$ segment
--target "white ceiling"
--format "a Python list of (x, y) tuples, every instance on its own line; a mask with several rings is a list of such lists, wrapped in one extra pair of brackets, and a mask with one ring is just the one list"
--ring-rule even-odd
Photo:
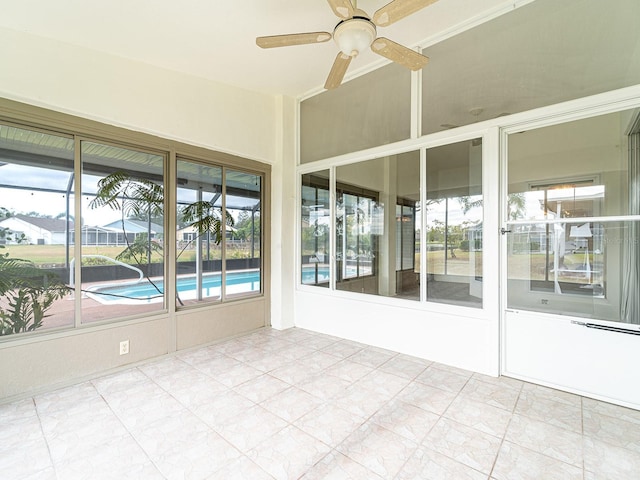
[[(318, 44), (263, 50), (254, 45), (256, 36), (313, 31), (332, 31), (338, 21), (325, 0), (4, 0), (0, 0), (0, 26), (76, 45), (126, 58), (256, 91), (294, 96), (301, 96), (322, 87), (338, 50), (333, 42)], [(466, 24), (531, 1), (527, 0), (440, 0), (434, 4), (390, 27), (378, 29), (378, 34), (411, 47), (423, 45), (444, 32), (463, 29)], [(371, 52), (366, 52), (352, 62), (347, 78), (354, 73), (387, 62)], [(371, 14), (390, 0), (359, 0), (358, 7)]]

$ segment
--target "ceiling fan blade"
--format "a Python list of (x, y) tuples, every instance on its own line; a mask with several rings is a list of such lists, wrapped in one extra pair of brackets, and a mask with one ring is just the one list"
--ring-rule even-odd
[(334, 13), (338, 17), (342, 19), (347, 19), (352, 17), (354, 13), (354, 8), (352, 2), (349, 0), (327, 0)]
[(420, 70), (428, 63), (429, 58), (416, 52), (404, 46), (383, 37), (379, 37), (372, 43), (371, 48), (373, 52), (385, 57), (392, 61), (412, 70)]
[(310, 32), (308, 33), (289, 34), (270, 36), (265, 36), (256, 38), (256, 44), (262, 48), (270, 48), (308, 44), (326, 42), (332, 38), (331, 34), (327, 32)]
[(438, 0), (394, 0), (389, 3), (375, 12), (372, 19), (373, 23), (378, 26), (388, 26), (436, 2)]
[(325, 83), (324, 88), (328, 90), (336, 88), (341, 85), (343, 79), (352, 59), (352, 57), (340, 52), (337, 56), (334, 62), (330, 72)]

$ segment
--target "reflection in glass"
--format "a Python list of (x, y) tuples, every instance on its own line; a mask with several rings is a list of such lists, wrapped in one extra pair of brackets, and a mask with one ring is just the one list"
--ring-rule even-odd
[(401, 154), (338, 167), (336, 171), (336, 259), (335, 264), (336, 288), (340, 290), (419, 300), (419, 248), (419, 207), (420, 189), (419, 184), (420, 172), (419, 151)]
[(512, 233), (508, 234), (508, 308), (519, 309), (630, 323), (639, 323), (636, 318), (625, 318), (625, 306), (634, 301), (639, 294), (625, 287), (625, 277), (634, 269), (633, 262), (640, 258), (640, 246), (634, 234), (638, 231), (639, 222), (620, 222), (555, 223), (551, 224), (528, 223), (511, 226)]
[(301, 233), (301, 283), (308, 285), (314, 285), (324, 287), (329, 287), (330, 225), (330, 217), (329, 170), (302, 175)]
[(164, 164), (163, 156), (83, 140), (81, 144), (82, 176), (82, 260), (81, 277), (83, 294), (82, 303), (82, 322), (86, 323), (127, 316), (138, 313), (162, 310), (164, 306)]
[(74, 239), (74, 223), (72, 195), (74, 175), (73, 170), (74, 144), (72, 139), (0, 124), (0, 147), (2, 158), (0, 165), (0, 336), (74, 325), (74, 305), (72, 291), (67, 287), (70, 283), (70, 272)]
[(261, 214), (262, 180), (261, 175), (231, 170), (225, 170), (225, 203), (227, 220), (225, 224), (225, 298), (237, 295), (256, 294), (261, 292), (262, 277), (261, 258)]
[(481, 175), (482, 169), (482, 144), (480, 139), (438, 147), (427, 150), (427, 201), (426, 205), (425, 250), (427, 257), (427, 301), (452, 304), (482, 308), (482, 239), (483, 203)]
[(509, 135), (508, 143), (508, 221), (510, 233), (508, 239), (509, 307), (631, 323), (640, 323), (640, 303), (639, 286), (640, 258), (637, 222), (608, 222), (610, 216), (623, 217), (640, 214), (640, 121), (635, 111), (622, 111)]
[(509, 199), (508, 204), (508, 220), (548, 220), (567, 218), (624, 215), (629, 213), (629, 181), (628, 140), (624, 130), (630, 126), (633, 111), (624, 111), (518, 133), (509, 136), (508, 151)]

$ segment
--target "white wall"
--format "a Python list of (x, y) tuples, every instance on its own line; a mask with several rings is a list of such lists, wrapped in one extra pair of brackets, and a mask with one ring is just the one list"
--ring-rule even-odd
[(276, 103), (273, 96), (244, 90), (52, 40), (0, 27), (0, 96), (118, 126), (271, 163), (276, 162)]
[(496, 376), (498, 372), (497, 355), (498, 343), (495, 334), (495, 319), (483, 319), (481, 312), (445, 305), (428, 310), (417, 305), (413, 309), (409, 301), (396, 301), (363, 294), (340, 295), (337, 291), (331, 295), (324, 291), (312, 292), (309, 288), (297, 292), (296, 307), (296, 326), (329, 334), (466, 369)]
[(295, 281), (295, 254), (296, 204), (295, 144), (296, 130), (296, 104), (294, 100), (286, 97), (277, 97), (278, 119), (276, 138), (276, 156), (283, 160), (273, 165), (272, 174), (272, 212), (271, 231), (272, 235), (271, 248), (271, 323), (274, 328), (282, 329), (294, 326), (294, 317), (293, 312)]

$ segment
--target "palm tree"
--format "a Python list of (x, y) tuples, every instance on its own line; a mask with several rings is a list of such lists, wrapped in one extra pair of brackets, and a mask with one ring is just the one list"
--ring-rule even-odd
[[(115, 259), (122, 260), (133, 260), (140, 266), (145, 263), (150, 264), (152, 253), (156, 252), (162, 254), (163, 249), (160, 243), (152, 241), (149, 231), (131, 243), (126, 235), (125, 220), (133, 218), (162, 218), (164, 214), (164, 186), (145, 178), (135, 177), (124, 171), (118, 171), (106, 176), (98, 182), (98, 190), (96, 196), (89, 204), (90, 208), (108, 207), (121, 212), (123, 231), (126, 247)], [(209, 235), (216, 244), (220, 243), (224, 237), (224, 229), (221, 215), (210, 201), (196, 201), (186, 206), (181, 210), (182, 222), (187, 226), (193, 227), (197, 233), (196, 237), (189, 242), (187, 246), (196, 241), (204, 235)], [(224, 223), (229, 226), (233, 226), (234, 222), (232, 215), (227, 211)], [(148, 269), (145, 279), (160, 293), (164, 293), (154, 283), (149, 276)], [(177, 257), (188, 247), (185, 246)]]

